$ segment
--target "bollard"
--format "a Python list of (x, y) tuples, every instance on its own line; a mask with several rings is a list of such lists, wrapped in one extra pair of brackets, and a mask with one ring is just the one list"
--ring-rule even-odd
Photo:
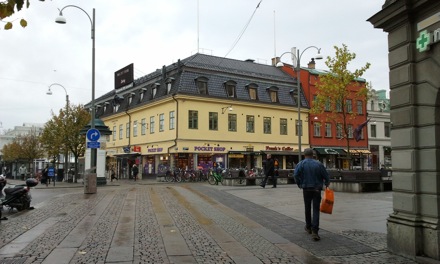
[(84, 194), (93, 194), (97, 192), (97, 174), (95, 173), (86, 173), (84, 176)]

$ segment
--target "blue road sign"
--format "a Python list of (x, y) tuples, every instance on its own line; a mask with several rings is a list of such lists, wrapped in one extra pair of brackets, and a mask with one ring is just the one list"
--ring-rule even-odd
[(55, 168), (53, 167), (49, 167), (48, 170), (48, 177), (54, 177), (55, 175)]
[(94, 142), (99, 140), (100, 138), (100, 134), (99, 130), (95, 129), (96, 128), (92, 128), (87, 131), (87, 135), (86, 135), (88, 140)]
[(94, 141), (91, 141), (87, 142), (87, 148), (100, 148), (100, 142)]

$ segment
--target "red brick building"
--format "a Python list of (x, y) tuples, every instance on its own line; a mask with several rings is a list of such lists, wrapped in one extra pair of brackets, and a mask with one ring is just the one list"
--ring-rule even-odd
[[(349, 169), (349, 165), (348, 160), (343, 158), (347, 156), (347, 141), (342, 130), (338, 128), (342, 122), (342, 115), (335, 120), (331, 120), (327, 118), (330, 112), (325, 112), (317, 115), (310, 114), (308, 119), (310, 146), (316, 151), (318, 159), (322, 161), (327, 168), (344, 169)], [(368, 148), (368, 143), (367, 126), (364, 126), (361, 130), (359, 142), (356, 140), (354, 131), (367, 120), (368, 114), (365, 100), (355, 99), (355, 95), (361, 87), (365, 87), (366, 83), (366, 79), (359, 79), (347, 88), (352, 96), (346, 98), (347, 107), (351, 107), (353, 111), (359, 114), (347, 120), (349, 133), (349, 140), (350, 152), (353, 159), (353, 168), (367, 170), (371, 168), (371, 154)], [(317, 83), (319, 83), (320, 75), (327, 74), (330, 72), (315, 69), (315, 63), (313, 59), (308, 65), (307, 68), (301, 67), (301, 86), (311, 108), (313, 107), (314, 98), (317, 94)], [(291, 65), (285, 64), (281, 70), (296, 78), (296, 72), (293, 70)]]

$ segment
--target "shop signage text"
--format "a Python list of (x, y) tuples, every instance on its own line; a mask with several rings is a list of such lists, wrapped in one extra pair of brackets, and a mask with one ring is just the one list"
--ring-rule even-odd
[(272, 146), (266, 146), (265, 150), (268, 151), (293, 151), (293, 148), (289, 147), (280, 147), (276, 146), (270, 147)]
[(163, 148), (150, 148), (152, 149), (148, 149), (149, 154), (150, 153), (161, 152), (163, 151)]
[(420, 33), (419, 32), (419, 36), (416, 41), (416, 47), (420, 53), (428, 50), (430, 49), (430, 45), (440, 42), (440, 28), (438, 28), (432, 31), (428, 31), (426, 28), (440, 22), (440, 12), (437, 13), (425, 19), (417, 24), (417, 29)]
[(198, 151), (215, 152), (224, 152), (226, 148), (224, 147), (217, 147), (201, 146), (195, 146), (194, 149), (194, 151)]

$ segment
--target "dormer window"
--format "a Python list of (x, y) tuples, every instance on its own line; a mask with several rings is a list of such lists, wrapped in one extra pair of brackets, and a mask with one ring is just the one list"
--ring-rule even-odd
[(173, 83), (175, 79), (171, 77), (167, 78), (167, 79), (165, 83), (166, 83), (167, 94), (169, 94), (171, 90), (172, 86)]
[(205, 77), (199, 77), (195, 79), (197, 88), (198, 88), (199, 94), (207, 95), (208, 93), (208, 81), (209, 79)]
[(258, 100), (258, 92), (257, 94), (258, 89), (258, 85), (254, 83), (253, 83), (246, 85), (247, 90), (248, 88), (249, 98), (252, 100)]
[(225, 89), (226, 89), (227, 97), (231, 98), (235, 98), (236, 96), (236, 84), (238, 84), (234, 81), (231, 80), (224, 83)]
[(145, 88), (141, 88), (140, 93), (139, 91), (140, 97), (139, 101), (143, 101), (145, 94), (147, 90), (147, 88), (143, 87)]
[(128, 101), (129, 106), (132, 102), (135, 95), (135, 93), (130, 93), (128, 100)]
[(274, 86), (270, 86), (272, 87), (267, 88), (268, 94), (269, 92), (270, 101), (274, 103), (275, 103), (279, 102), (278, 97), (278, 87)]
[(158, 90), (160, 87), (160, 83), (154, 83), (152, 89), (152, 98), (155, 98), (156, 95)]
[(103, 111), (106, 112), (107, 108), (109, 104), (110, 103), (106, 102), (105, 101)]

